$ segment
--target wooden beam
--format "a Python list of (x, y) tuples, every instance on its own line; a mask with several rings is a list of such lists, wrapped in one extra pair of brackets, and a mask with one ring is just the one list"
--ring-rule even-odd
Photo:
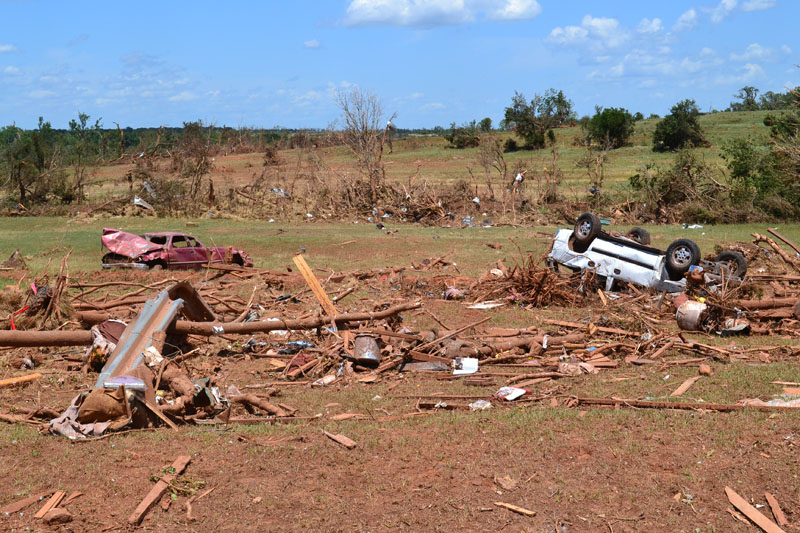
[(293, 257), (293, 261), (315, 296), (332, 321), (337, 316), (337, 311), (308, 265), (302, 255), (297, 255)]
[(45, 504), (34, 516), (35, 519), (41, 519), (50, 509), (55, 508), (59, 504), (66, 494), (66, 491), (56, 491), (53, 495)]
[(726, 494), (731, 504), (767, 533), (785, 533), (785, 531), (750, 504), (732, 489), (726, 486), (725, 489)]
[(0, 388), (2, 388), (29, 382), (34, 381), (42, 377), (42, 373), (33, 373), (28, 375), (11, 378), (0, 380)]
[(182, 473), (191, 460), (191, 456), (179, 456), (171, 466), (175, 473), (166, 474), (159, 479), (149, 492), (129, 517), (128, 522), (133, 525), (138, 525), (152, 506), (156, 504), (167, 490), (170, 484), (176, 477)]
[(51, 495), (54, 492), (51, 490), (31, 496), (10, 504), (0, 509), (0, 514), (6, 515), (18, 512), (27, 507), (39, 501), (46, 497)]

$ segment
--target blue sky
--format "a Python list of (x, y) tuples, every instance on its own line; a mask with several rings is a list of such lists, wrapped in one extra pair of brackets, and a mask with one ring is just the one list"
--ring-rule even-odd
[(434, 0), (154, 1), (119, 2), (0, 0), (0, 125), (35, 126), (39, 115), (61, 128), (80, 111), (101, 120), (106, 127), (176, 125), (192, 120), (231, 126), (324, 128), (339, 116), (334, 94), (356, 86), (378, 96), (387, 115), (396, 112), (398, 127), (429, 127), (489, 117), (497, 124), (516, 89), (530, 97), (551, 87), (563, 90), (580, 114), (592, 114), (596, 105), (664, 115), (678, 99), (694, 98), (702, 110), (726, 108), (739, 88), (750, 84), (762, 90), (782, 91), (800, 84), (799, 2), (795, 0), (674, 0), (670, 2), (561, 0)]

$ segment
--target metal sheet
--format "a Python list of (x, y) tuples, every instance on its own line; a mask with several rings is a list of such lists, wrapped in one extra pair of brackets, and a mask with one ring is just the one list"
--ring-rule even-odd
[(140, 364), (143, 359), (143, 352), (153, 344), (153, 333), (157, 331), (165, 331), (175, 318), (185, 303), (182, 299), (171, 300), (167, 291), (162, 291), (156, 298), (147, 301), (135, 321), (128, 325), (122, 335), (116, 348), (107, 361), (96, 383), (94, 388), (103, 388), (106, 379), (126, 374)]

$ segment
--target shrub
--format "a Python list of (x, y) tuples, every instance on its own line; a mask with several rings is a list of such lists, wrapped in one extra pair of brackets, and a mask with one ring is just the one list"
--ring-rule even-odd
[(595, 114), (588, 123), (587, 127), (588, 135), (592, 141), (596, 142), (610, 149), (617, 148), (625, 145), (633, 134), (634, 130), (634, 118), (625, 108), (607, 108), (605, 109), (598, 107)]
[(697, 119), (700, 113), (695, 101), (690, 99), (686, 99), (675, 104), (671, 109), (671, 113), (657, 124), (653, 138), (653, 151), (659, 152), (672, 151), (689, 146), (710, 146), (703, 135)]

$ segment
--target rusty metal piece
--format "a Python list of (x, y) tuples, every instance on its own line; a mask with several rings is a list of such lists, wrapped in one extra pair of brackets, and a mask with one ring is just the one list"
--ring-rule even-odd
[(376, 338), (371, 335), (357, 335), (354, 340), (354, 347), (353, 351), (355, 361), (360, 365), (371, 368), (376, 368), (381, 362), (380, 347)]

